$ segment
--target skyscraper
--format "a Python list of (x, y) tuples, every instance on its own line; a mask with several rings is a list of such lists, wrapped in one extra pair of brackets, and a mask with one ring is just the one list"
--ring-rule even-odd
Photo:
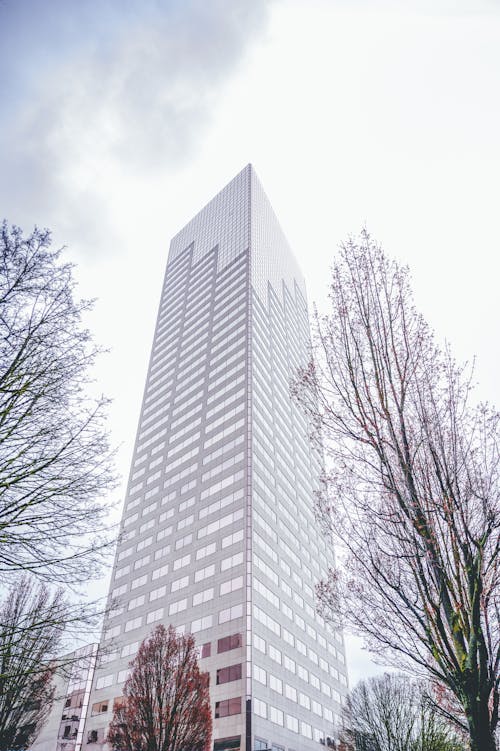
[(329, 565), (331, 553), (320, 534), (312, 509), (313, 490), (321, 463), (309, 445), (307, 421), (289, 397), (289, 380), (298, 365), (307, 361), (309, 328), (304, 282), (273, 211), (252, 167), (248, 165), (173, 238), (170, 248), (138, 428), (109, 598), (118, 604), (104, 623), (103, 644), (114, 644), (97, 669), (86, 730), (86, 748), (101, 746), (116, 697), (121, 695), (128, 664), (142, 641), (159, 621), (194, 633), (200, 650), (202, 670), (209, 671), (214, 718), (214, 751), (236, 750), (313, 751), (330, 736), (347, 684), (342, 634), (327, 628), (314, 609), (314, 585)]

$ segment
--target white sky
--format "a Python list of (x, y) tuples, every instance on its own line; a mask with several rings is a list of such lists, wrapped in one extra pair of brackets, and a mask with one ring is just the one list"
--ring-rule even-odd
[[(5, 0), (0, 6), (0, 71), (2, 91), (0, 196), (3, 215), (28, 231), (34, 223), (52, 227), (56, 244), (67, 244), (83, 295), (100, 298), (90, 322), (97, 341), (112, 349), (99, 365), (97, 387), (114, 399), (110, 424), (113, 442), (120, 445), (119, 468), (123, 476), (122, 499), (136, 427), (169, 239), (250, 160), (255, 166), (306, 277), (310, 301), (323, 301), (328, 267), (339, 242), (365, 225), (389, 253), (411, 266), (418, 305), (440, 337), (448, 339), (459, 359), (476, 358), (480, 397), (500, 403), (498, 323), (499, 243), (497, 224), (500, 166), (500, 6), (496, 1), (390, 0), (184, 0), (90, 0), (84, 4), (59, 0)], [(348, 653), (352, 683), (376, 669), (355, 642)]]

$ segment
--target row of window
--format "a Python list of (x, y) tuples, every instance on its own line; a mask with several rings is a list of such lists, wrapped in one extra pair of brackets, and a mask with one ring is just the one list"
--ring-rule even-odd
[[(243, 604), (237, 604), (219, 611), (217, 619), (218, 625), (222, 625), (233, 620), (237, 620), (243, 617), (244, 613), (244, 608)], [(99, 677), (96, 682), (96, 689), (100, 689), (108, 687), (114, 683), (116, 677), (116, 683), (121, 683), (125, 681), (128, 675), (128, 669), (119, 671), (117, 674), (113, 673), (105, 675)], [(192, 621), (189, 628), (189, 632), (194, 634), (211, 627), (214, 625), (214, 618), (211, 614)], [(225, 637), (218, 642), (218, 652), (223, 652), (241, 646), (241, 636), (240, 634), (229, 637)], [(131, 657), (137, 652), (139, 645), (139, 641), (127, 644), (121, 649), (121, 657)], [(185, 633), (187, 624), (176, 626), (177, 633)], [(106, 664), (117, 657), (117, 653), (113, 653), (106, 661), (101, 661), (101, 665)]]
[[(134, 570), (146, 565), (150, 562), (150, 556), (148, 555), (139, 560), (133, 568), (130, 563), (116, 569), (114, 579), (116, 581), (128, 575)], [(243, 552), (240, 551), (225, 558), (220, 561), (220, 571), (222, 572), (234, 567), (243, 563)], [(172, 570), (176, 571), (191, 564), (192, 554), (188, 553), (181, 557), (174, 560), (172, 564)], [(196, 569), (193, 574), (193, 578), (195, 582), (202, 580), (215, 572), (215, 564), (210, 564), (210, 573), (206, 574), (207, 567), (200, 569)], [(169, 564), (167, 563), (151, 571), (151, 580), (153, 581), (168, 574), (169, 568)], [(131, 581), (131, 589), (134, 589), (145, 584), (148, 580), (149, 573)], [(239, 519), (243, 516), (243, 510), (234, 513), (240, 513)], [(114, 588), (112, 596), (118, 596), (113, 593), (117, 592)]]
[(296, 716), (285, 713), (280, 709), (258, 698), (253, 698), (253, 707), (255, 714), (269, 721), (294, 733), (299, 734), (308, 739), (315, 740), (320, 742), (324, 737), (324, 731), (318, 728), (314, 728), (308, 723), (302, 720), (299, 720)]
[[(238, 543), (242, 542), (243, 538), (243, 530), (241, 529), (226, 536), (221, 539), (221, 550)], [(217, 542), (214, 541), (196, 550), (193, 554), (196, 560), (200, 560), (216, 552)], [(174, 550), (178, 550), (192, 543), (192, 533), (176, 540)], [(158, 560), (168, 555), (172, 547), (168, 545), (156, 550), (154, 554), (154, 561)], [(153, 544), (153, 537), (151, 536), (142, 540), (137, 546), (138, 552)], [(126, 592), (126, 585), (112, 590), (112, 597), (115, 598)], [(128, 548), (120, 553), (117, 560), (120, 561), (134, 552), (134, 548)], [(134, 569), (141, 566), (146, 563), (146, 557), (140, 559), (141, 563), (137, 567), (134, 563)]]
[[(215, 553), (218, 541), (213, 541), (199, 548), (192, 553), (193, 559), (200, 560)], [(243, 539), (243, 530), (239, 529), (223, 537), (220, 544), (222, 550), (237, 543), (241, 543)], [(171, 545), (166, 545), (156, 550), (154, 554), (154, 561), (159, 560), (169, 554), (171, 550)], [(110, 596), (114, 599), (124, 594), (127, 590), (127, 583), (113, 589)], [(175, 544), (175, 549), (180, 549), (191, 542), (191, 534), (181, 537), (182, 545), (178, 539)], [(153, 544), (153, 537), (149, 536), (140, 542), (137, 547), (137, 551), (142, 550)], [(156, 534), (157, 542), (159, 538), (164, 539), (167, 530), (172, 534), (172, 526), (165, 529)], [(130, 563), (129, 568), (118, 574), (118, 579), (131, 572)], [(134, 549), (130, 548), (122, 552), (127, 554)], [(120, 553), (117, 560), (121, 560), (122, 553)], [(163, 567), (157, 571), (166, 571)], [(174, 566), (179, 567), (177, 561)], [(177, 559), (178, 562), (183, 559)], [(116, 571), (120, 571), (121, 567)]]
[[(285, 669), (301, 678), (305, 683), (309, 683), (315, 688), (330, 698), (340, 702), (340, 696), (339, 692), (332, 688), (329, 682), (323, 681), (311, 670), (309, 670), (278, 648), (258, 635), (254, 633), (253, 638), (253, 642), (255, 649), (267, 655), (279, 665), (283, 665)], [(272, 631), (276, 636), (280, 636), (279, 624), (271, 618), (265, 618), (265, 614), (258, 607), (254, 605), (254, 615), (257, 620)], [(334, 666), (330, 665), (329, 670), (330, 676), (342, 684), (346, 686), (347, 682), (346, 676), (338, 671)]]
[[(309, 525), (307, 520), (302, 516), (295, 505), (295, 515), (302, 520), (298, 532), (302, 542), (290, 527), (296, 528), (297, 522), (290, 510), (291, 500), (282, 490), (280, 485), (274, 485), (275, 476), (267, 471), (261, 457), (254, 454), (254, 487), (266, 511), (273, 519), (274, 528), (279, 525), (296, 549), (301, 551), (301, 557), (307, 560), (319, 571), (326, 572), (329, 563), (324, 551), (327, 550), (325, 542), (317, 536), (312, 538), (314, 542), (315, 557), (311, 556), (308, 548), (313, 548), (310, 537), (305, 530)], [(277, 505), (279, 510), (279, 516), (272, 511), (272, 507)], [(322, 564), (322, 569), (313, 562), (318, 559)], [(311, 535), (315, 534), (314, 527), (311, 527)]]
[[(175, 468), (188, 459), (193, 459), (199, 452), (199, 447), (195, 447), (189, 451), (185, 450), (193, 443), (192, 438), (199, 437), (200, 434), (198, 430), (193, 436), (188, 438), (183, 442), (184, 454), (180, 459), (173, 461), (169, 465), (169, 470)], [(240, 453), (219, 464), (209, 473), (205, 473), (202, 477), (202, 482), (211, 479), (218, 474), (244, 458), (244, 454)], [(244, 436), (240, 435), (209, 455), (211, 460), (217, 456), (223, 456), (225, 452), (230, 452), (244, 441)], [(171, 483), (189, 475), (197, 466), (197, 462), (181, 472), (168, 479), (167, 484)], [(135, 507), (139, 505), (142, 501), (141, 497), (136, 497), (128, 502), (126, 509), (128, 513)], [(141, 516), (145, 516), (156, 508), (157, 502), (147, 506), (142, 509)], [(161, 470), (148, 477), (147, 484), (151, 483), (160, 478)], [(175, 490), (161, 500), (162, 505), (169, 499), (175, 497), (176, 492)], [(131, 494), (142, 488), (143, 482), (139, 485), (134, 486), (131, 490)], [(147, 492), (153, 496), (157, 491), (157, 487)], [(138, 470), (137, 475), (144, 471)], [(200, 513), (200, 518), (205, 514)]]
[[(200, 401), (195, 407), (171, 422), (170, 427), (171, 436), (170, 443), (173, 443), (184, 434), (190, 432), (194, 426), (191, 419), (197, 412), (201, 411), (203, 405)], [(143, 440), (149, 434), (159, 428), (163, 423), (168, 422), (168, 418), (162, 418), (149, 428), (139, 434), (139, 443), (136, 450), (136, 456), (140, 454), (160, 438), (167, 434), (167, 429), (159, 430), (153, 437)], [(232, 419), (237, 412), (245, 406), (243, 404), (238, 410), (229, 410), (221, 417), (216, 417), (212, 420), (209, 419), (223, 408), (227, 407), (226, 400), (210, 410), (206, 417), (207, 421), (204, 432), (208, 433), (218, 427), (219, 425)], [(183, 403), (178, 411), (186, 409), (190, 404), (187, 403)], [(141, 488), (139, 486), (130, 489), (130, 494)], [(239, 392), (240, 397), (245, 391), (244, 389)], [(182, 427), (182, 430), (172, 433), (177, 429)], [(240, 357), (241, 352), (238, 352), (236, 358)], [(200, 394), (196, 399), (202, 399)], [(233, 401), (237, 397), (229, 398)], [(177, 411), (173, 410), (172, 416)], [(195, 399), (189, 401), (195, 401)]]
[[(278, 694), (283, 696), (287, 699), (296, 703), (308, 711), (311, 711), (319, 717), (323, 717), (328, 722), (333, 722), (334, 715), (332, 711), (329, 707), (325, 706), (297, 688), (283, 681), (282, 679), (254, 663), (253, 668), (253, 676), (254, 680), (269, 688)], [(335, 700), (341, 704), (341, 698), (340, 693), (334, 690), (333, 692)]]

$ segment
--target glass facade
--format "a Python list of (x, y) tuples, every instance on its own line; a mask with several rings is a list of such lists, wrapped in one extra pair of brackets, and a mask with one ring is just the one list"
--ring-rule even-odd
[[(304, 283), (271, 207), (250, 164), (172, 240), (157, 321), (110, 590), (111, 609), (101, 637), (106, 651), (96, 672), (92, 701), (112, 709), (113, 699), (120, 696), (131, 658), (157, 622), (171, 623), (180, 631), (193, 631), (200, 649), (202, 668), (210, 673), (215, 749), (260, 748), (313, 749), (331, 733), (347, 683), (342, 635), (329, 630), (314, 610), (314, 583), (326, 571), (331, 553), (319, 534), (312, 510), (313, 489), (321, 464), (309, 446), (307, 423), (289, 396), (289, 378), (307, 355), (309, 332)], [(111, 714), (88, 718), (86, 744), (90, 748), (101, 747)]]

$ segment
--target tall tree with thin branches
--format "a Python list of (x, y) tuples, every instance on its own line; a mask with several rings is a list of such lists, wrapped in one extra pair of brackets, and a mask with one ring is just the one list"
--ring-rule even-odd
[(499, 500), (499, 414), (490, 405), (472, 403), (470, 371), (456, 363), (447, 349), (439, 348), (434, 335), (413, 304), (408, 270), (389, 260), (366, 232), (344, 243), (332, 270), (329, 314), (315, 318), (312, 361), (298, 378), (293, 391), (313, 422), (315, 438), (324, 441), (327, 463), (316, 508), (327, 533), (336, 535), (346, 566), (332, 570), (318, 590), (323, 613), (330, 618), (340, 617), (366, 638), (371, 649), (430, 676), (450, 690), (462, 708), (473, 751), (494, 751), (499, 714)]
[(427, 686), (421, 681), (413, 680), (402, 674), (386, 674), (359, 682), (350, 692), (343, 709), (343, 729), (341, 736), (343, 744), (353, 751), (463, 751), (463, 744), (453, 728), (448, 724), (435, 704), (429, 700)]
[(131, 663), (131, 674), (124, 685), (124, 702), (115, 708), (107, 739), (112, 748), (119, 751), (209, 751), (211, 744), (212, 723), (210, 705), (208, 674), (200, 673), (193, 635), (177, 635), (172, 625), (167, 629), (160, 624), (141, 645), (135, 658)]
[(76, 299), (71, 265), (61, 262), (60, 252), (52, 250), (50, 232), (36, 229), (26, 238), (18, 227), (9, 228), (5, 222), (0, 229), (0, 577), (21, 571), (31, 572), (48, 581), (85, 581), (98, 574), (101, 554), (108, 544), (104, 526), (106, 508), (102, 501), (104, 493), (114, 484), (112, 460), (105, 428), (106, 399), (89, 397), (90, 370), (99, 351), (81, 320), (93, 303)]
[(56, 659), (59, 651), (66, 621), (72, 617), (67, 613), (71, 610), (60, 589), (51, 595), (46, 585), (37, 583), (24, 575), (13, 584), (0, 608), (0, 751), (15, 751), (28, 748), (37, 736), (51, 708), (54, 693), (53, 676), (56, 668), (62, 669), (63, 663)]

